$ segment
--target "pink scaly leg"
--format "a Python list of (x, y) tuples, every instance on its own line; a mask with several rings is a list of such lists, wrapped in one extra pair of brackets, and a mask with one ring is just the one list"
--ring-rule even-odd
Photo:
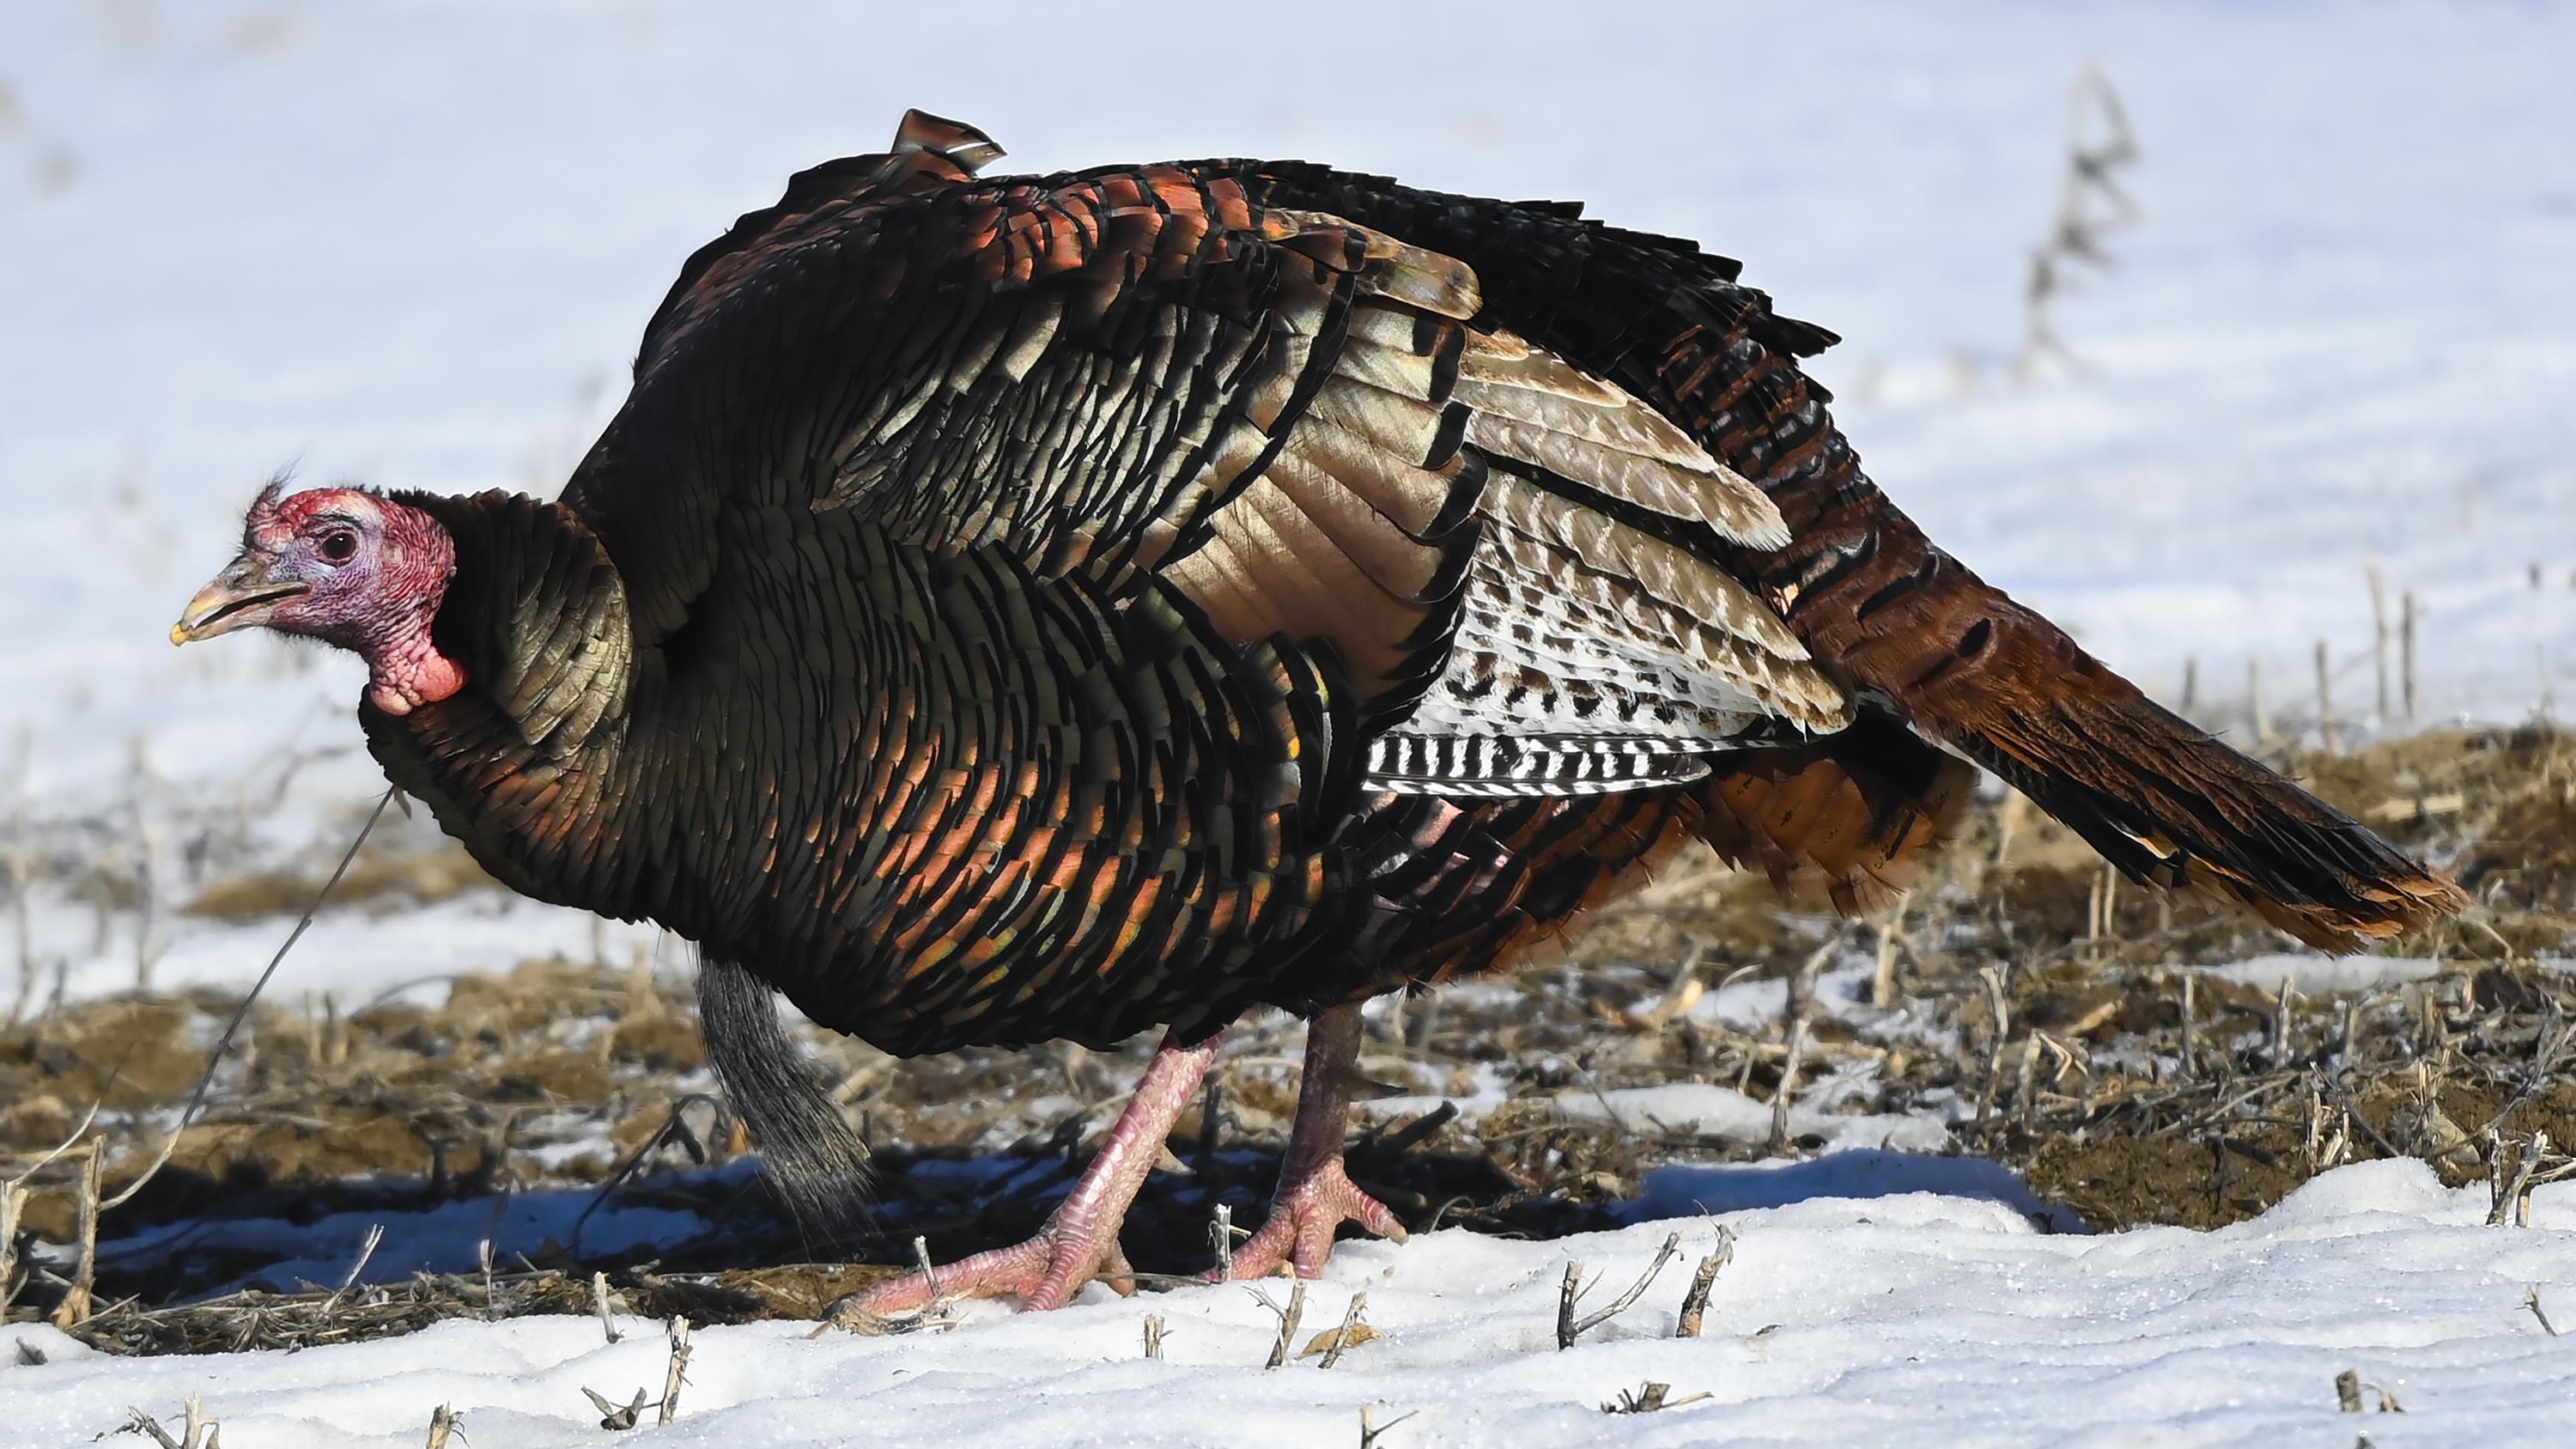
[(1388, 1208), (1356, 1187), (1346, 1175), (1341, 1149), (1348, 1129), (1354, 1066), (1363, 1032), (1357, 1005), (1342, 1005), (1312, 1019), (1297, 1111), (1267, 1223), (1232, 1256), (1234, 1279), (1264, 1278), (1289, 1261), (1301, 1277), (1317, 1278), (1329, 1256), (1338, 1226), (1347, 1220), (1369, 1232), (1402, 1243), (1409, 1235)]
[[(1016, 1297), (1027, 1310), (1062, 1307), (1086, 1284), (1106, 1272), (1113, 1280), (1129, 1268), (1117, 1240), (1126, 1212), (1159, 1156), (1172, 1127), (1196, 1091), (1215, 1054), (1218, 1039), (1212, 1037), (1191, 1047), (1174, 1046), (1168, 1039), (1149, 1064), (1131, 1100), (1093, 1162), (1065, 1200), (1030, 1240), (1012, 1247), (985, 1252), (936, 1269), (937, 1290), (942, 1296)], [(861, 1310), (883, 1316), (920, 1308), (932, 1298), (931, 1284), (917, 1271), (868, 1290), (859, 1300)]]

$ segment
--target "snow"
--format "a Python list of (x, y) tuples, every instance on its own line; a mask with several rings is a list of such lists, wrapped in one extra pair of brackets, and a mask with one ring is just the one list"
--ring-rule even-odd
[[(1347, 1243), (1307, 1295), (1299, 1342), (1333, 1327), (1356, 1292), (1380, 1338), (1354, 1347), (1329, 1371), (1310, 1358), (1264, 1370), (1277, 1321), (1246, 1286), (1191, 1288), (1122, 1301), (1098, 1287), (1058, 1314), (1017, 1316), (978, 1304), (953, 1331), (868, 1339), (781, 1323), (699, 1330), (675, 1424), (645, 1431), (658, 1444), (1302, 1445), (1357, 1442), (1364, 1407), (1392, 1449), (1499, 1443), (2202, 1446), (2372, 1443), (2383, 1446), (2561, 1442), (2572, 1348), (2528, 1309), (2576, 1317), (2576, 1187), (2543, 1188), (2529, 1228), (2486, 1228), (2484, 1190), (2444, 1190), (2421, 1163), (2348, 1165), (2318, 1178), (2259, 1219), (2208, 1234), (2161, 1228), (2097, 1237), (2045, 1233), (2010, 1192), (1918, 1191), (1912, 1181), (1813, 1180), (1775, 1202), (1533, 1245), (1444, 1230), (1406, 1244)], [(286, 1354), (136, 1361), (99, 1356), (46, 1327), (0, 1330), (50, 1360), (32, 1368), (0, 1345), (0, 1446), (75, 1445), (117, 1428), (137, 1404), (174, 1423), (184, 1397), (199, 1394), (228, 1442), (278, 1447), (419, 1444), (434, 1405), (452, 1405), (477, 1449), (600, 1443), (585, 1386), (619, 1403), (662, 1384), (667, 1348), (655, 1326), (625, 1319), (616, 1345), (586, 1316), (443, 1324), (404, 1339)], [(1636, 1306), (1559, 1352), (1553, 1329), (1563, 1265), (1584, 1264), (1587, 1313), (1639, 1277), (1669, 1233), (1681, 1251)], [(1686, 1281), (1722, 1227), (1736, 1235), (1698, 1340), (1673, 1334)], [(1705, 1400), (1631, 1418), (1599, 1408), (1652, 1380)], [(2334, 1379), (2348, 1369), (2405, 1412), (2340, 1413)], [(1141, 1324), (1149, 1312), (1167, 1322), (1163, 1361), (1141, 1357)]]
[[(1734, 1089), (1713, 1084), (1682, 1082), (1657, 1086), (1562, 1094), (1555, 1105), (1563, 1116), (1609, 1121), (1636, 1135), (1692, 1134), (1751, 1142), (1768, 1138), (1773, 1108)], [(1821, 1136), (1829, 1148), (1862, 1144), (1935, 1152), (1951, 1144), (1940, 1124), (1913, 1115), (1839, 1114), (1830, 1110), (1839, 1095), (1829, 1078), (1792, 1104), (1787, 1122), (1792, 1136)]]
[(2441, 973), (2444, 963), (2426, 958), (2390, 956), (2357, 956), (2336, 958), (2283, 953), (2263, 955), (2207, 968), (2206, 975), (2276, 993), (2285, 982), (2302, 994), (2358, 993), (2433, 978)]
[[(223, 869), (328, 864), (378, 787), (349, 714), (359, 677), (350, 661), (260, 638), (171, 651), (175, 608), (229, 551), (241, 505), (275, 469), (391, 486), (552, 489), (613, 406), (638, 329), (682, 258), (799, 166), (879, 145), (909, 104), (992, 131), (1033, 170), (1180, 154), (1311, 155), (1440, 187), (1581, 198), (1624, 225), (1703, 238), (1781, 300), (1851, 340), (1813, 365), (1883, 483), (1943, 543), (2169, 696), (2197, 660), (2204, 702), (2227, 700), (2259, 656), (2285, 724), (2325, 639), (2347, 733), (2398, 727), (2373, 717), (2365, 562), (2422, 608), (2423, 719), (2513, 720), (2576, 697), (2576, 9), (1871, 4), (1820, 23), (1804, 6), (1585, 10), (1540, 1), (1377, 9), (1283, 25), (1275, 12), (1193, 10), (1184, 24), (1090, 8), (655, 4), (155, 5), (29, 0), (0, 10), (0, 819), (22, 817), (62, 879), (39, 880), (35, 951), (73, 995), (125, 989), (141, 954), (170, 983), (247, 983), (282, 932), (161, 914), (142, 952), (73, 903), (83, 871), (126, 872), (134, 817), (167, 825), (163, 900)], [(1636, 1275), (1664, 1234), (1661, 1221), (1554, 1244), (1436, 1233), (1398, 1247), (1348, 1244), (1309, 1300), (1308, 1332), (1335, 1322), (1350, 1292), (1388, 1335), (1327, 1370), (1259, 1370), (1271, 1316), (1244, 1289), (1196, 1290), (1038, 1318), (979, 1312), (945, 1336), (807, 1341), (794, 1325), (706, 1330), (672, 1442), (1356, 1443), (1360, 1409), (1412, 1414), (1386, 1447), (1480, 1443), (2376, 1444), (2558, 1442), (2576, 1354), (2545, 1332), (2523, 1297), (2576, 1321), (2576, 1189), (2548, 1188), (2528, 1231), (2482, 1228), (2483, 1198), (2441, 1190), (2418, 1166), (2348, 1166), (2253, 1223), (2206, 1235), (2041, 1233), (2027, 1188), (1989, 1164), (1889, 1150), (1898, 1123), (1792, 1117), (1845, 1149), (1809, 1163), (1666, 1169), (1637, 1211), (1674, 1217), (1685, 1252), (1645, 1304), (1557, 1354), (1550, 1338), (1558, 1271), (1579, 1257), (1612, 1285)], [(48, 1330), (7, 1328), (44, 1366), (0, 1349), (0, 1447), (76, 1444), (201, 1393), (237, 1445), (415, 1444), (445, 1401), (478, 1448), (597, 1442), (583, 1384), (622, 1398), (662, 1369), (649, 1331), (606, 1346), (589, 1321), (455, 1322), (403, 1340), (248, 1359), (110, 1361)], [(2008, 378), (2028, 249), (2055, 205), (2071, 76), (2097, 58), (2122, 90), (2146, 157), (2126, 178), (2146, 211), (2110, 242), (2120, 266), (2060, 307), (2084, 375)], [(479, 897), (383, 914), (327, 911), (277, 989), (356, 999), (475, 965), (594, 950), (586, 917)], [(1559, 1108), (1742, 1137), (1752, 1103), (1705, 1085)], [(1679, 1290), (1719, 1215), (1742, 1239), (1695, 1343), (1670, 1338)], [(1650, 1378), (1713, 1397), (1651, 1416), (1608, 1417), (1597, 1406)], [(2345, 1418), (2332, 1391), (2346, 1368), (2395, 1392), (2406, 1414)], [(1696, 1009), (1749, 1024), (1777, 1015), (1777, 983), (1738, 983)], [(473, 1224), (394, 1223), (396, 1255), (438, 1258)], [(326, 1279), (351, 1255), (354, 1221), (315, 1225), (307, 1266)], [(2309, 963), (2230, 967), (2255, 983), (2349, 990)], [(1171, 1320), (1167, 1361), (1135, 1351), (1146, 1312)]]

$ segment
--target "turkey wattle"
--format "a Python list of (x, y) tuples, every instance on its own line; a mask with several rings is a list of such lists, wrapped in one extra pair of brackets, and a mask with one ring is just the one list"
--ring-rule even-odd
[[(2073, 828), (2133, 879), (2219, 888), (2314, 945), (2348, 950), (2459, 904), (2455, 886), (2166, 710), (1932, 545), (1871, 483), (1795, 359), (1830, 344), (1691, 243), (1607, 228), (1569, 206), (1442, 195), (1310, 164), (1223, 160), (986, 179), (998, 149), (973, 129), (912, 113), (890, 152), (823, 164), (691, 258), (646, 329), (631, 395), (556, 501), (321, 489), (254, 503), (239, 556), (187, 609), (180, 641), (259, 624), (354, 649), (371, 667), (359, 713), (374, 756), (496, 876), (532, 897), (663, 925), (696, 942), (709, 1053), (799, 1212), (825, 1220), (850, 1204), (865, 1158), (784, 1039), (768, 994), (894, 1052), (1170, 1033), (1107, 1147), (1036, 1241), (940, 1270), (941, 1286), (1051, 1306), (1122, 1263), (1117, 1226), (1230, 1021), (1263, 1003), (1313, 1018), (1301, 1105), (1270, 1222), (1232, 1261), (1238, 1275), (1319, 1270), (1338, 1224), (1402, 1231), (1341, 1173), (1359, 1001), (1519, 961), (1692, 837), (1846, 908), (1902, 885), (1983, 765)], [(927, 1294), (918, 1274), (874, 1295), (890, 1311)]]

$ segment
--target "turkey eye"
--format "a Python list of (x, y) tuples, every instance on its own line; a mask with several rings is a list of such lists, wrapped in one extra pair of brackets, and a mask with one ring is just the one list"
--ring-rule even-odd
[(343, 530), (327, 534), (320, 544), (322, 556), (330, 563), (343, 563), (353, 557), (358, 545), (354, 533)]

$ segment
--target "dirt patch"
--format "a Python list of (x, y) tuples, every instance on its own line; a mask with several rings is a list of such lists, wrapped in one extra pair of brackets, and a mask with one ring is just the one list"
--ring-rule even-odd
[[(354, 861), (333, 891), (333, 899), (342, 905), (384, 910), (435, 903), (498, 886), (458, 845), (447, 843), (428, 849), (380, 852)], [(226, 876), (209, 882), (181, 907), (182, 913), (239, 923), (298, 913), (311, 904), (329, 876), (331, 861), (312, 865)]]

